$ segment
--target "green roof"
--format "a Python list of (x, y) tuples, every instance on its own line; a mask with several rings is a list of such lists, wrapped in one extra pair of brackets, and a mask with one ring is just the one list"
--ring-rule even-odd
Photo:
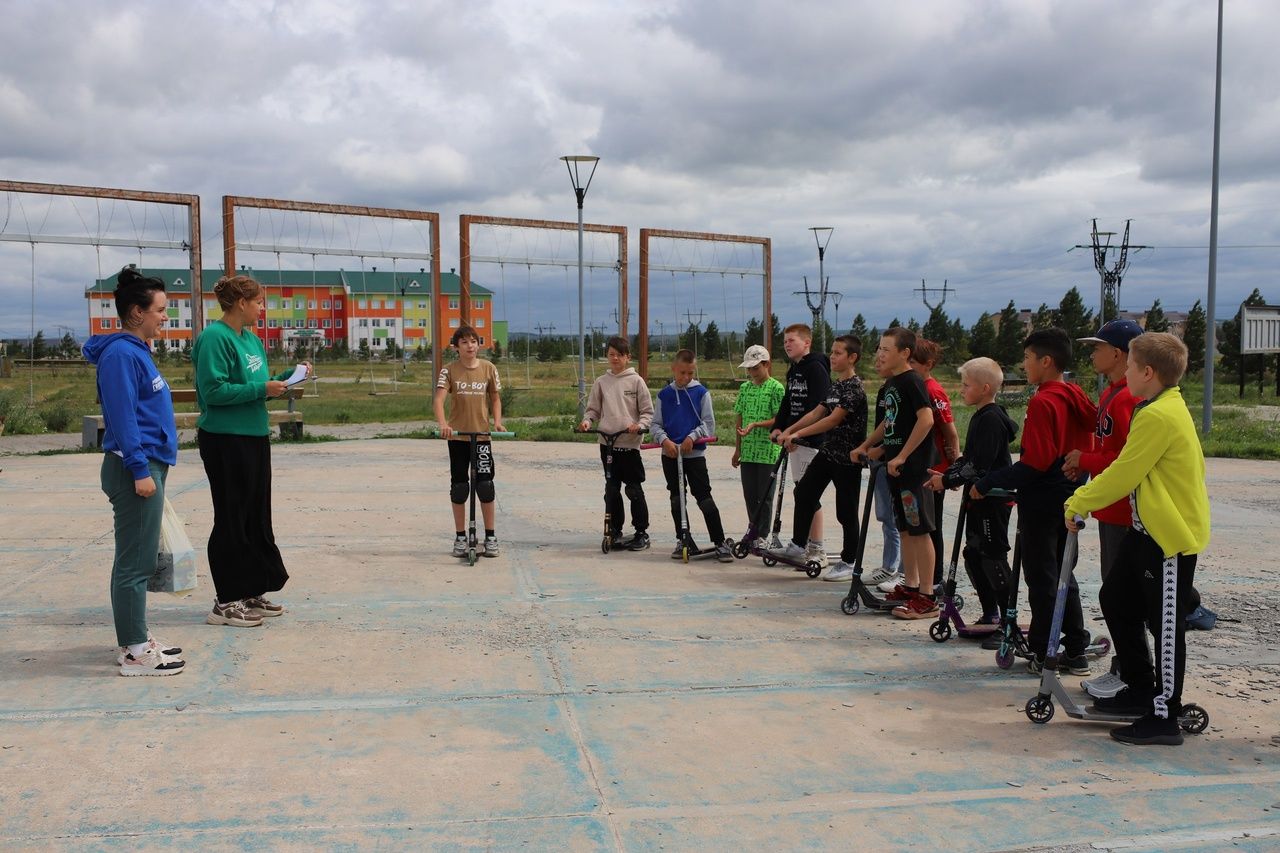
[[(380, 271), (315, 270), (286, 270), (256, 269), (246, 267), (241, 270), (266, 286), (346, 286), (353, 295), (396, 293), (411, 280), (419, 280), (424, 293), (429, 283), (430, 274), (398, 272)], [(143, 274), (158, 277), (165, 281), (167, 291), (174, 293), (190, 293), (190, 271), (186, 269), (162, 269), (142, 268)], [(460, 279), (455, 273), (441, 273), (441, 295), (454, 295), (459, 293)], [(109, 277), (97, 280), (87, 293), (111, 293), (116, 289), (118, 277), (114, 274)], [(202, 291), (211, 295), (213, 287), (223, 274), (221, 269), (205, 269), (202, 274)], [(480, 298), (491, 297), (493, 291), (474, 282), (470, 285), (472, 296)]]

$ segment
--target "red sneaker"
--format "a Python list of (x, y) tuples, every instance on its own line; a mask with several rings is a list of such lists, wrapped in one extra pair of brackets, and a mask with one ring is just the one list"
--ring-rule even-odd
[(904, 584), (900, 583), (894, 587), (894, 589), (885, 596), (885, 601), (894, 601), (908, 603), (917, 594), (910, 591)]
[(940, 612), (937, 602), (929, 597), (917, 594), (903, 605), (893, 609), (891, 614), (902, 619), (929, 619), (936, 618)]

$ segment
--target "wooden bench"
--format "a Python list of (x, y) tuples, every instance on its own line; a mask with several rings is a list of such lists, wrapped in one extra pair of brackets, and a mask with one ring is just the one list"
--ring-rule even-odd
[[(300, 439), (303, 434), (303, 414), (295, 409), (295, 401), (303, 396), (303, 389), (300, 385), (288, 390), (282, 398), (288, 401), (286, 410), (268, 410), (269, 424), (279, 426), (281, 439)], [(101, 448), (105, 427), (105, 420), (101, 413), (82, 416), (82, 448)], [(192, 429), (196, 427), (200, 412), (196, 411), (174, 412), (177, 429)], [(196, 400), (196, 391), (192, 389), (171, 389), (173, 403), (195, 404)]]

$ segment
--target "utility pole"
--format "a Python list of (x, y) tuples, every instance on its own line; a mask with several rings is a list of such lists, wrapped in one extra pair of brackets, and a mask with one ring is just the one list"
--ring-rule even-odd
[(540, 342), (544, 334), (554, 334), (555, 328), (555, 324), (544, 325), (540, 323), (534, 326), (538, 333)]
[(698, 337), (702, 321), (704, 317), (704, 312), (700, 309), (697, 315), (697, 323), (694, 322), (692, 311), (686, 311), (685, 316), (689, 323), (694, 329), (694, 344), (693, 351), (696, 359), (698, 356)]
[(596, 344), (596, 339), (597, 335), (602, 336), (605, 328), (604, 324), (593, 324), (587, 327), (591, 334), (591, 348), (594, 355)]
[[(922, 278), (921, 286), (914, 291), (920, 295), (925, 306), (931, 313), (936, 308), (941, 308), (945, 303), (948, 294), (956, 293), (956, 289), (950, 289), (945, 278), (944, 285), (940, 288), (927, 286), (926, 281)], [(929, 293), (941, 293), (941, 299), (935, 307), (929, 300)]]
[[(829, 280), (825, 277), (824, 268), (825, 251), (835, 228), (829, 227), (811, 227), (817, 245), (819, 262), (819, 278), (817, 292), (811, 295), (806, 275), (803, 279), (804, 287), (803, 294), (812, 315), (812, 330), (817, 339), (817, 348), (819, 352), (825, 351), (822, 336), (822, 324), (828, 292)], [(765, 317), (765, 324), (771, 323), (771, 318)]]
[[(1108, 301), (1114, 303), (1117, 314), (1120, 309), (1120, 289), (1123, 277), (1128, 264), (1128, 254), (1131, 249), (1135, 252), (1151, 247), (1143, 245), (1130, 245), (1129, 240), (1131, 220), (1126, 220), (1125, 228), (1120, 247), (1113, 247), (1110, 240), (1117, 232), (1098, 232), (1096, 218), (1092, 220), (1091, 244), (1087, 245), (1078, 244), (1072, 249), (1092, 249), (1095, 267), (1100, 276), (1100, 305), (1098, 326), (1107, 321), (1106, 308)], [(1107, 265), (1108, 253), (1113, 249), (1119, 250), (1118, 258), (1110, 269)]]
[(660, 320), (655, 320), (655, 321), (659, 327), (659, 335), (661, 356), (665, 361), (665, 323)]

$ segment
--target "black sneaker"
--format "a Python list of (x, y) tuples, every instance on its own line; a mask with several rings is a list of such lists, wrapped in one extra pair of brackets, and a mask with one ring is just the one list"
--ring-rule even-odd
[(632, 551), (640, 551), (648, 549), (651, 545), (649, 535), (645, 532), (637, 532), (626, 546), (627, 550)]
[(1161, 718), (1152, 713), (1146, 713), (1135, 722), (1112, 730), (1111, 735), (1115, 740), (1125, 743), (1139, 745), (1182, 745), (1183, 735), (1176, 717)]
[(670, 555), (671, 559), (676, 560), (680, 560), (684, 559), (685, 547), (683, 544), (678, 542)]
[(1003, 634), (998, 630), (993, 632), (981, 641), (981, 647), (983, 650), (994, 651), (999, 651), (1003, 640)]
[(1092, 705), (1093, 709), (1099, 712), (1113, 714), (1127, 714), (1142, 715), (1152, 713), (1152, 694), (1139, 692), (1127, 687), (1111, 697), (1097, 698)]
[(1087, 676), (1091, 675), (1091, 667), (1087, 656), (1082, 654), (1075, 656), (1063, 656), (1058, 659), (1058, 672), (1077, 676)]

